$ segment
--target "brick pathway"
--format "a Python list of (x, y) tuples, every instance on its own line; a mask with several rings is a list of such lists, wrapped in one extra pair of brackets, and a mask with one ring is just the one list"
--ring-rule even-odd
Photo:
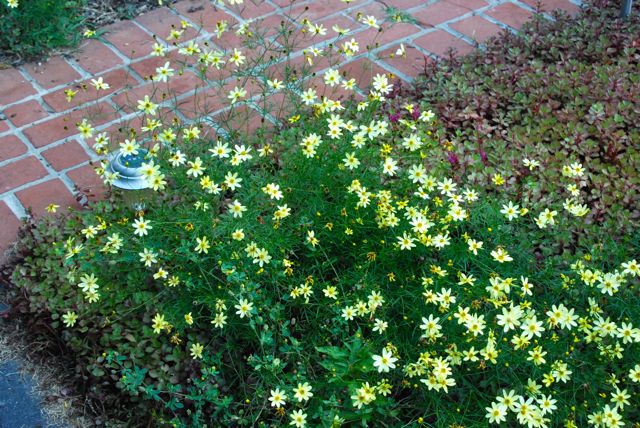
[[(376, 39), (378, 46), (374, 51), (381, 59), (372, 61), (367, 54), (361, 54), (342, 66), (351, 73), (364, 64), (376, 71), (390, 72), (409, 82), (424, 66), (425, 60), (445, 55), (449, 48), (455, 48), (458, 54), (470, 53), (475, 42), (481, 43), (502, 30), (515, 31), (532, 16), (538, 0), (356, 0), (348, 4), (337, 0), (248, 0), (241, 6), (213, 8), (211, 0), (183, 0), (170, 8), (160, 8), (140, 16), (135, 20), (116, 23), (105, 28), (104, 41), (86, 40), (78, 53), (68, 58), (54, 57), (44, 63), (32, 64), (0, 71), (0, 253), (14, 240), (19, 221), (29, 206), (36, 217), (43, 215), (48, 204), (55, 203), (64, 208), (78, 205), (73, 193), (76, 186), (99, 193), (101, 184), (89, 163), (98, 157), (79, 135), (75, 124), (91, 110), (92, 123), (100, 129), (114, 130), (134, 116), (126, 108), (116, 115), (114, 107), (123, 107), (143, 94), (150, 84), (145, 79), (166, 59), (149, 56), (155, 37), (164, 41), (172, 24), (179, 26), (182, 19), (195, 25), (186, 32), (183, 41), (195, 38), (200, 41), (211, 40), (214, 45), (224, 48), (235, 45), (233, 33), (220, 39), (213, 35), (216, 21), (227, 20), (230, 24), (254, 18), (262, 21), (263, 28), (273, 28), (283, 21), (296, 25), (290, 18), (306, 17), (330, 30), (334, 24), (349, 28), (362, 46), (375, 37), (375, 31), (357, 22), (358, 12), (384, 19), (386, 6), (412, 14), (416, 22), (395, 25)], [(76, 89), (96, 76), (102, 76), (112, 87), (97, 101), (91, 91), (80, 91), (72, 103), (66, 102), (64, 90), (71, 86)], [(173, 87), (180, 102), (194, 100), (195, 75), (186, 72)], [(578, 11), (579, 0), (543, 0), (542, 9), (547, 12), (557, 8), (573, 13)], [(389, 58), (402, 41), (407, 49), (407, 59)], [(305, 48), (319, 40), (310, 39)], [(183, 112), (183, 121), (190, 118), (188, 113)], [(300, 51), (292, 55), (302, 58)]]

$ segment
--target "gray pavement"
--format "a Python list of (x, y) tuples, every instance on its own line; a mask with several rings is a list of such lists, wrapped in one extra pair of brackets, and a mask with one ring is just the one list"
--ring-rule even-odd
[(33, 385), (31, 381), (20, 373), (20, 366), (15, 360), (0, 364), (0, 428), (22, 428), (53, 427), (46, 423), (41, 411), (38, 401), (32, 394)]
[[(19, 362), (10, 360), (5, 362), (0, 363), (0, 428), (54, 428), (54, 426), (47, 423), (42, 411), (38, 398), (33, 393), (33, 381), (29, 376), (22, 373)], [(0, 313), (10, 308), (0, 300)], [(2, 286), (0, 283), (0, 292)]]

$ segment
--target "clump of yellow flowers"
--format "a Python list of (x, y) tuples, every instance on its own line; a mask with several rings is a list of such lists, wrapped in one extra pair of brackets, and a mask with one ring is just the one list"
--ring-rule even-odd
[[(226, 412), (216, 423), (231, 426), (241, 417), (248, 425), (333, 426), (486, 426), (490, 424), (533, 427), (580, 426), (621, 427), (638, 421), (640, 394), (639, 264), (629, 253), (609, 259), (574, 256), (572, 260), (538, 255), (556, 228), (576, 224), (589, 210), (580, 187), (587, 167), (574, 160), (563, 169), (567, 192), (549, 207), (529, 206), (526, 200), (506, 200), (500, 190), (510, 178), (497, 171), (485, 190), (424, 167), (426, 157), (446, 158), (447, 139), (429, 105), (409, 105), (392, 117), (383, 109), (393, 91), (393, 82), (387, 74), (374, 74), (367, 91), (355, 85), (355, 78), (329, 65), (315, 82), (298, 78), (294, 82), (269, 75), (250, 81), (263, 87), (265, 95), (282, 94), (300, 108), (280, 122), (245, 135), (217, 127), (215, 138), (205, 134), (209, 118), (191, 120), (162, 117), (161, 100), (146, 96), (136, 104), (146, 132), (114, 143), (85, 120), (78, 124), (79, 132), (102, 153), (111, 142), (131, 157), (147, 148), (142, 169), (154, 196), (139, 213), (121, 205), (113, 209), (111, 222), (85, 214), (81, 231), (63, 246), (78, 300), (70, 302), (62, 321), (72, 332), (79, 318), (88, 322), (96, 311), (145, 320), (137, 337), (187, 361), (200, 377), (213, 376), (216, 393), (228, 396)], [(226, 69), (246, 77), (247, 52), (237, 47), (224, 51), (192, 40), (178, 48), (186, 63), (164, 62), (151, 80), (165, 84), (190, 67), (199, 72)], [(221, 97), (229, 111), (251, 107), (255, 101), (246, 81), (232, 80)], [(187, 383), (202, 385), (195, 376), (160, 393), (189, 407), (196, 399)], [(337, 27), (337, 42), (322, 47), (349, 58), (361, 51), (356, 40), (341, 41), (349, 32)], [(217, 404), (200, 397), (197, 408), (202, 415), (213, 414)], [(107, 185), (117, 179), (104, 162), (99, 172)], [(327, 30), (319, 24), (306, 23), (305, 32), (324, 36)], [(541, 160), (525, 158), (521, 165), (536, 174)], [(371, 28), (381, 27), (375, 16), (363, 15), (358, 20)], [(166, 57), (166, 46), (158, 42), (153, 52)], [(189, 417), (174, 408), (178, 419)], [(98, 90), (109, 82), (95, 81)], [(343, 96), (329, 95), (338, 87)]]

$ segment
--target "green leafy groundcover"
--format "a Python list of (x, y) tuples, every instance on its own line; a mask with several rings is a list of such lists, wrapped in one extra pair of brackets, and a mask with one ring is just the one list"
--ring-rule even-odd
[[(576, 241), (593, 242), (598, 240), (603, 226), (610, 234), (620, 235), (636, 228), (640, 221), (640, 131), (638, 127), (638, 113), (640, 109), (640, 7), (636, 6), (628, 20), (618, 20), (619, 1), (597, 1), (587, 4), (579, 18), (558, 16), (552, 23), (539, 17), (516, 34), (506, 34), (488, 44), (485, 49), (463, 58), (435, 65), (427, 70), (427, 75), (412, 88), (402, 91), (394, 110), (400, 110), (402, 103), (427, 100), (443, 124), (447, 138), (440, 156), (430, 156), (426, 161), (429, 168), (451, 170), (456, 178), (472, 185), (488, 186), (496, 173), (507, 179), (504, 188), (513, 197), (544, 207), (557, 194), (562, 184), (562, 166), (569, 161), (580, 161), (589, 171), (580, 184), (591, 209), (582, 228), (576, 231), (565, 229), (558, 232), (556, 252), (570, 251)], [(536, 184), (530, 182), (531, 170), (521, 161), (525, 158), (539, 159), (541, 163), (535, 174)]]
[(85, 0), (0, 0), (0, 53), (10, 57), (25, 60), (38, 56), (47, 51), (58, 48), (76, 45), (83, 35), (80, 29), (85, 19), (83, 11)]
[[(495, 84), (496, 101), (508, 81), (494, 77), (497, 43), (485, 56), (475, 55), (478, 85), (469, 86), (457, 73), (474, 67), (468, 64), (435, 72), (424, 85), (425, 99), (381, 101), (391, 88), (385, 77), (377, 76), (368, 103), (319, 103), (270, 138), (201, 140), (194, 129), (171, 121), (163, 125), (181, 137), (150, 152), (145, 168), (156, 191), (138, 212), (114, 198), (59, 218), (47, 218), (25, 231), (16, 251), (22, 257), (13, 274), (16, 313), (34, 325), (54, 328), (75, 360), (77, 374), (87, 396), (109, 409), (108, 424), (134, 426), (400, 426), (480, 427), (499, 423), (532, 427), (630, 426), (640, 422), (640, 298), (639, 235), (632, 227), (613, 235), (611, 226), (633, 221), (633, 207), (623, 200), (637, 194), (629, 187), (617, 198), (592, 198), (592, 180), (601, 179), (606, 167), (571, 151), (561, 156), (537, 140), (522, 142), (517, 159), (509, 131), (485, 139), (487, 178), (478, 166), (472, 174), (473, 155), (455, 149), (488, 131), (444, 107), (463, 94)], [(587, 111), (570, 116), (590, 135), (615, 122), (627, 154), (617, 162), (635, 162), (637, 108), (608, 108), (616, 88), (637, 85), (629, 63), (638, 59), (634, 46), (627, 46), (626, 58), (599, 54), (574, 42), (580, 53), (564, 53), (568, 63), (590, 57), (593, 68), (613, 63), (620, 82), (606, 92), (598, 92), (603, 76), (591, 91), (581, 89), (571, 99)], [(563, 19), (564, 31), (551, 24), (539, 24), (538, 33), (561, 40), (591, 28), (591, 20), (601, 20), (600, 46), (608, 38), (632, 45), (634, 24), (607, 24), (612, 9), (592, 9), (576, 21)], [(491, 117), (507, 121), (514, 135), (544, 135), (551, 145), (567, 130), (531, 117), (513, 94), (513, 111)], [(504, 36), (508, 57), (515, 42), (526, 59), (540, 42), (526, 35), (523, 42)], [(519, 61), (521, 73), (552, 69), (531, 59)], [(596, 221), (600, 205), (614, 223)], [(637, 170), (617, 175), (637, 184)], [(582, 236), (557, 247), (564, 236)], [(512, 163), (498, 163), (499, 152)], [(481, 95), (469, 95), (468, 106)]]
[(84, 36), (96, 35), (88, 28), (100, 28), (120, 19), (131, 19), (144, 12), (162, 5), (170, 5), (175, 0), (160, 2), (156, 0), (63, 0), (0, 0), (0, 21), (2, 25), (0, 33), (0, 61), (14, 64), (36, 60), (60, 49), (76, 47)]

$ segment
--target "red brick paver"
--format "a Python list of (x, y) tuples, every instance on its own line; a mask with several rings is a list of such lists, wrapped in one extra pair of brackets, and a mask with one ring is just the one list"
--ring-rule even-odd
[(243, 3), (244, 4), (231, 6), (230, 9), (232, 11), (236, 14), (241, 16), (245, 20), (258, 18), (267, 15), (272, 12), (276, 11), (275, 7), (264, 1), (256, 0), (248, 0)]
[(103, 103), (94, 104), (87, 106), (82, 110), (78, 109), (62, 115), (56, 116), (49, 120), (41, 122), (33, 126), (26, 128), (23, 132), (27, 136), (34, 147), (39, 148), (79, 133), (76, 125), (84, 118), (88, 118), (94, 126), (109, 122), (117, 118), (114, 107), (109, 104), (102, 102)]
[(519, 29), (526, 22), (532, 17), (532, 12), (529, 11), (512, 3), (505, 3), (491, 9), (486, 12), (487, 15), (515, 29)]
[(81, 78), (81, 75), (62, 57), (58, 56), (39, 63), (26, 64), (25, 68), (31, 77), (41, 86), (45, 89), (50, 89), (54, 87), (70, 83), (77, 79)]
[(456, 22), (449, 25), (450, 28), (463, 34), (473, 40), (479, 43), (484, 43), (489, 38), (498, 34), (502, 31), (502, 28), (495, 24), (479, 16), (471, 16)]
[(78, 165), (89, 160), (89, 156), (77, 141), (68, 141), (46, 150), (42, 152), (42, 155), (48, 164), (56, 170), (59, 171)]
[[(162, 40), (166, 40), (173, 30), (182, 31), (182, 20), (179, 16), (166, 7), (162, 7), (137, 17), (135, 21)], [(195, 37), (198, 33), (192, 28), (187, 28), (181, 37), (181, 41), (189, 40)]]
[(440, 57), (446, 57), (451, 49), (457, 55), (463, 55), (472, 51), (473, 49), (472, 45), (444, 30), (437, 30), (429, 33), (413, 41), (415, 44), (423, 49)]
[(0, 106), (9, 104), (20, 100), (28, 96), (36, 93), (35, 89), (19, 71), (15, 69), (7, 69), (3, 70), (0, 70)]
[[(232, 49), (239, 46), (240, 38), (235, 32), (238, 23), (246, 24), (250, 32), (266, 35), (276, 49), (283, 40), (283, 27), (290, 31), (290, 60), (269, 65), (265, 75), (283, 80), (287, 67), (299, 70), (307, 61), (303, 53), (313, 47), (325, 49), (335, 36), (332, 27), (348, 28), (350, 32), (340, 43), (355, 37), (361, 48), (350, 60), (315, 57), (307, 84), (315, 87), (320, 95), (339, 98), (350, 94), (341, 87), (329, 88), (322, 84), (324, 71), (331, 66), (363, 86), (378, 72), (409, 81), (423, 71), (426, 64), (446, 55), (451, 47), (460, 55), (471, 51), (475, 42), (481, 43), (501, 31), (515, 31), (531, 18), (539, 0), (353, 0), (245, 0), (242, 5), (221, 6), (214, 0), (180, 0), (170, 8), (162, 7), (139, 16), (133, 21), (121, 21), (105, 27), (101, 39), (85, 40), (72, 57), (55, 56), (43, 62), (0, 70), (0, 219), (0, 256), (15, 237), (20, 218), (30, 206), (36, 216), (44, 215), (46, 206), (53, 202), (64, 208), (78, 205), (73, 192), (75, 186), (90, 199), (103, 197), (105, 190), (91, 163), (93, 141), (87, 141), (79, 135), (77, 124), (85, 117), (100, 132), (105, 131), (111, 138), (110, 148), (139, 131), (144, 121), (137, 113), (137, 100), (148, 94), (157, 103), (165, 102), (160, 111), (169, 118), (198, 121), (200, 117), (195, 111), (211, 113), (209, 119), (222, 124), (222, 119), (234, 121), (234, 126), (249, 132), (274, 129), (269, 119), (285, 120), (291, 111), (286, 99), (293, 95), (280, 92), (264, 97), (257, 88), (261, 82), (229, 80), (229, 71), (207, 70), (207, 79), (222, 83), (225, 93), (237, 86), (247, 89), (255, 104), (229, 107), (226, 96), (206, 85), (190, 70), (178, 76), (182, 57), (173, 46), (183, 47), (192, 40), (203, 49)], [(540, 7), (545, 13), (558, 9), (571, 13), (577, 12), (579, 0), (541, 0)], [(151, 83), (150, 78), (168, 60), (177, 75), (167, 83)], [(413, 21), (391, 25), (388, 8), (410, 15)], [(327, 34), (311, 35), (304, 21), (305, 17), (327, 29)], [(367, 27), (361, 20), (370, 15), (378, 18), (383, 31)], [(152, 51), (155, 42), (168, 48), (167, 57), (154, 57)], [(249, 62), (263, 54), (261, 50), (241, 47)], [(97, 92), (90, 82), (100, 77), (111, 87)], [(216, 33), (218, 22), (226, 21), (229, 30), (220, 37)], [(183, 31), (179, 43), (167, 39), (172, 30)], [(66, 89), (77, 91), (71, 102), (67, 101)], [(212, 128), (202, 125), (202, 132), (216, 135)], [(403, 57), (396, 54), (401, 44), (405, 47)], [(259, 111), (262, 107), (270, 112), (266, 119)], [(364, 92), (358, 92), (355, 98), (363, 100)]]
[(451, 20), (464, 15), (470, 13), (470, 9), (455, 3), (446, 0), (429, 5), (415, 13), (414, 16), (421, 24), (428, 26), (434, 26)]
[(6, 117), (14, 126), (19, 127), (30, 124), (40, 119), (47, 117), (48, 113), (42, 105), (41, 103), (36, 100), (31, 100), (19, 103), (5, 109), (4, 113)]
[(216, 24), (219, 22), (226, 21), (230, 26), (234, 25), (237, 21), (232, 15), (218, 7), (217, 7), (209, 0), (183, 0), (175, 5), (176, 10), (183, 16), (187, 18), (193, 23), (204, 30), (210, 32), (214, 32), (216, 29)]
[(31, 210), (36, 218), (46, 214), (46, 207), (50, 204), (56, 204), (61, 208), (57, 211), (66, 211), (68, 207), (78, 207), (79, 205), (75, 198), (60, 179), (53, 179), (17, 192), (16, 195), (21, 204), (26, 208)]
[(7, 135), (0, 138), (0, 162), (8, 160), (14, 158), (23, 154), (27, 152), (27, 148), (19, 139), (19, 138), (13, 135)]
[(482, 0), (448, 0), (449, 2), (465, 8), (470, 11), (475, 12), (480, 9), (489, 5), (488, 1)]
[(1, 167), (0, 168), (0, 192), (5, 193), (23, 185), (47, 176), (47, 172), (45, 168), (35, 156), (29, 156), (7, 164)]
[(152, 47), (156, 41), (152, 36), (136, 25), (132, 25), (132, 21), (121, 21), (105, 27), (105, 39), (121, 53), (128, 58), (139, 58), (149, 55), (152, 51)]
[(105, 194), (105, 189), (101, 180), (96, 174), (94, 168), (90, 165), (85, 165), (69, 171), (65, 175), (91, 200), (100, 199)]
[(312, 21), (315, 21), (341, 11), (348, 8), (350, 5), (340, 0), (323, 0), (321, 1), (312, 1), (292, 8), (290, 15), (297, 19), (301, 19), (306, 18)]
[(434, 60), (426, 56), (416, 48), (412, 46), (405, 46), (405, 52), (403, 56), (396, 54), (400, 48), (400, 44), (393, 46), (390, 48), (379, 53), (379, 60), (404, 74), (406, 76), (410, 78), (414, 78), (425, 71), (425, 67), (428, 63)]
[(384, 3), (389, 6), (400, 10), (404, 10), (408, 9), (425, 4), (425, 0), (388, 0)]
[(74, 56), (74, 62), (85, 71), (92, 74), (96, 74), (121, 65), (122, 61), (117, 54), (103, 43), (97, 40), (87, 40), (81, 44), (79, 53)]
[(20, 221), (9, 207), (4, 201), (0, 201), (0, 217), (2, 220), (2, 227), (0, 227), (0, 250), (0, 264), (2, 264), (4, 260), (4, 251), (16, 240), (19, 226), (20, 226)]
[[(99, 99), (107, 96), (123, 88), (128, 85), (136, 86), (138, 82), (127, 70), (121, 68), (97, 76), (93, 78), (78, 82), (43, 96), (44, 101), (57, 112), (65, 111)], [(109, 88), (98, 90), (91, 82), (100, 78), (109, 85)], [(77, 92), (71, 101), (67, 101), (67, 96), (65, 90), (71, 89)]]
[(376, 74), (386, 74), (387, 70), (367, 58), (361, 58), (345, 65), (340, 68), (341, 74), (347, 78), (354, 78), (358, 86), (362, 88), (366, 88)]

